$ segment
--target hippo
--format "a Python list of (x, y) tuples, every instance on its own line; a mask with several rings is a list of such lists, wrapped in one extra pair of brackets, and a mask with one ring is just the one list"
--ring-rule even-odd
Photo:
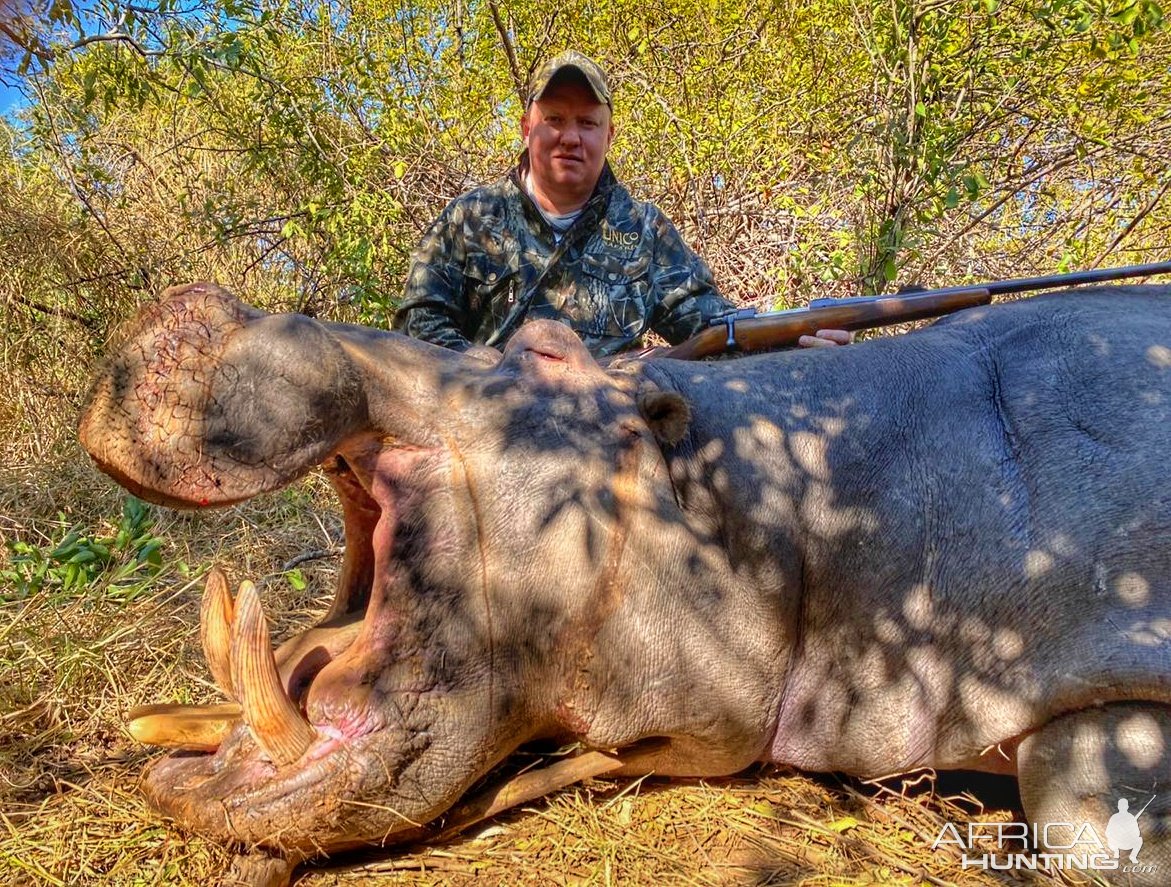
[[(255, 310), (212, 283), (173, 288), (127, 323), (95, 377), (80, 423), (80, 439), (99, 467), (136, 495), (170, 507), (215, 508), (285, 486), (321, 465), (340, 498), (347, 543), (336, 594), (323, 620), (273, 650), (258, 589), (212, 572), (202, 606), (201, 639), (225, 706), (154, 713), (144, 734), (179, 749), (154, 762), (142, 781), (150, 803), (187, 830), (297, 860), (419, 836), (519, 746), (541, 739), (596, 750), (645, 749), (613, 770), (620, 775), (724, 776), (761, 761), (872, 778), (930, 766), (1017, 776), (1033, 857), (1126, 883), (1167, 883), (1171, 862), (1171, 287), (1087, 287), (959, 312), (924, 329), (835, 349), (786, 351), (701, 363), (647, 357), (597, 364), (569, 328), (550, 320), (527, 323), (496, 358), (447, 351), (391, 332)], [(1141, 815), (1138, 866), (1106, 847), (1107, 825), (1124, 797)], [(957, 830), (939, 837), (970, 854), (1021, 852)]]

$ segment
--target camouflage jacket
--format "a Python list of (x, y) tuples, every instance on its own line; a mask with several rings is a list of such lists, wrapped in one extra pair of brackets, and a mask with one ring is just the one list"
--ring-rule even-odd
[(648, 328), (675, 344), (704, 329), (709, 318), (735, 307), (718, 294), (709, 267), (685, 244), (675, 227), (655, 205), (633, 199), (606, 165), (596, 189), (580, 216), (557, 244), (553, 230), (521, 184), (527, 157), (502, 180), (462, 195), (448, 205), (414, 251), (403, 300), (393, 323), (396, 329), (418, 338), (461, 351), (474, 342), (499, 347), (528, 319), (551, 318), (571, 325), (595, 356), (609, 355), (636, 346)]

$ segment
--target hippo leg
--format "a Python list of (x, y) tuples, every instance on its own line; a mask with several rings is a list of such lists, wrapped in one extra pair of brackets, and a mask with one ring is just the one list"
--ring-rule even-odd
[(1023, 740), (1019, 748), (1019, 784), (1027, 821), (1036, 824), (1037, 840), (1050, 852), (1080, 856), (1097, 853), (1090, 867), (1112, 883), (1142, 885), (1171, 884), (1171, 707), (1152, 703), (1114, 703), (1062, 715)]

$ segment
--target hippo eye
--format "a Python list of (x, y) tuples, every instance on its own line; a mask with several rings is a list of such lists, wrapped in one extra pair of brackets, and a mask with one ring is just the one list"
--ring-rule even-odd
[(549, 350), (534, 348), (530, 347), (525, 349), (527, 353), (533, 354), (542, 359), (557, 362), (565, 362), (565, 355), (554, 353)]

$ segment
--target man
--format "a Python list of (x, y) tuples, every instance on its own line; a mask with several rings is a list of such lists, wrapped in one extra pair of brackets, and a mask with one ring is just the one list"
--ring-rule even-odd
[[(394, 328), (419, 338), (464, 352), (478, 345), (501, 347), (526, 319), (551, 318), (570, 324), (595, 356), (603, 357), (636, 347), (650, 329), (674, 345), (705, 329), (710, 319), (736, 307), (719, 295), (708, 266), (685, 244), (673, 224), (653, 204), (635, 200), (615, 178), (606, 159), (614, 134), (611, 91), (605, 73), (593, 60), (571, 50), (548, 61), (533, 78), (521, 124), (525, 150), (515, 168), (500, 181), (465, 194), (450, 203), (416, 249)], [(803, 337), (802, 345), (831, 345), (849, 341), (849, 333), (821, 330), (816, 337)]]
[(1121, 851), (1126, 850), (1130, 851), (1129, 857), (1130, 863), (1138, 863), (1137, 855), (1143, 844), (1143, 840), (1138, 827), (1137, 816), (1128, 812), (1129, 803), (1126, 798), (1122, 798), (1117, 801), (1117, 813), (1113, 814), (1107, 825), (1106, 832), (1107, 843), (1117, 859)]

